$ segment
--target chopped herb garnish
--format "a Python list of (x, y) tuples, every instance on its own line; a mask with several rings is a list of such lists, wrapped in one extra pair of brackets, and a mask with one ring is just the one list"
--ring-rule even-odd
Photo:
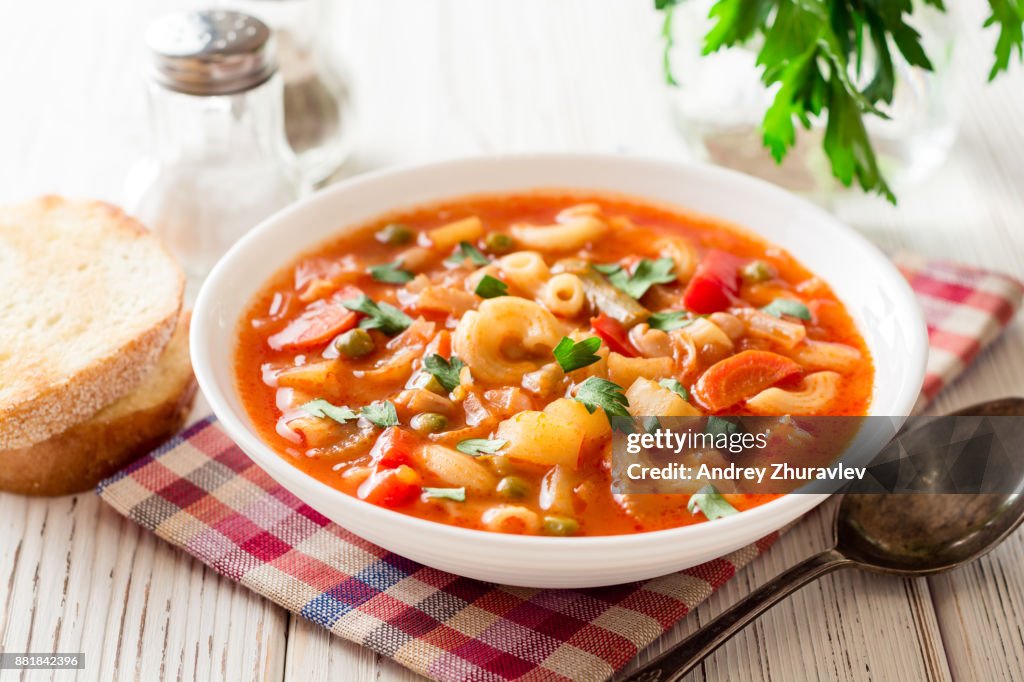
[(708, 520), (714, 520), (737, 513), (736, 509), (720, 494), (714, 486), (709, 484), (690, 497), (687, 507), (691, 514), (696, 514), (698, 510), (703, 513)]
[(458, 245), (451, 256), (446, 259), (446, 262), (461, 265), (465, 260), (469, 260), (473, 264), (479, 266), (487, 265), (490, 262), (485, 255), (468, 241), (461, 241)]
[(345, 424), (347, 421), (355, 419), (359, 416), (358, 413), (345, 406), (337, 406), (324, 399), (315, 399), (302, 405), (300, 409), (317, 418), (329, 418), (341, 424)]
[(663, 379), (659, 381), (659, 385), (677, 394), (683, 398), (683, 400), (689, 400), (689, 395), (687, 390), (677, 379)]
[(507, 295), (508, 285), (500, 280), (490, 275), (484, 275), (475, 288), (475, 293), (483, 298), (488, 299)]
[(394, 261), (394, 262), (368, 267), (369, 274), (377, 281), (387, 283), (402, 284), (411, 281), (414, 277), (413, 273), (401, 268), (401, 261)]
[(704, 433), (715, 435), (730, 435), (739, 432), (740, 428), (738, 424), (730, 420), (715, 416), (709, 416)]
[(349, 309), (367, 315), (358, 325), (364, 329), (377, 329), (389, 336), (393, 336), (405, 330), (412, 322), (411, 318), (397, 308), (386, 303), (377, 304), (365, 294), (356, 298), (342, 301), (342, 305)]
[(612, 272), (608, 276), (609, 281), (617, 288), (635, 299), (640, 299), (652, 285), (671, 282), (677, 280), (674, 271), (675, 265), (673, 260), (669, 258), (660, 258), (656, 260), (643, 259), (637, 264), (632, 274), (621, 268)]
[(692, 324), (694, 320), (688, 317), (687, 311), (665, 311), (651, 314), (647, 321), (650, 328), (667, 332), (682, 328)]
[(617, 263), (610, 263), (608, 264), (592, 264), (591, 267), (598, 272), (605, 275), (610, 275), (622, 270), (622, 266)]
[(600, 337), (591, 337), (579, 342), (575, 342), (568, 337), (563, 337), (561, 341), (553, 348), (553, 354), (557, 362), (563, 371), (567, 373), (590, 365), (599, 361), (600, 357), (595, 354), (601, 344)]
[(466, 498), (466, 492), (465, 487), (453, 488), (441, 488), (423, 487), (422, 494), (423, 499), (446, 499), (460, 502), (464, 502)]
[(392, 426), (397, 426), (399, 422), (395, 406), (392, 402), (384, 400), (372, 403), (362, 408), (359, 415), (377, 426), (384, 428)]
[(806, 321), (811, 321), (811, 314), (809, 308), (802, 303), (789, 299), (777, 298), (761, 309), (765, 312), (776, 317), (781, 317), (785, 315), (797, 318)]
[(657, 416), (647, 416), (642, 418), (642, 422), (645, 432), (653, 434), (662, 429), (662, 426)]
[(456, 356), (452, 356), (450, 360), (446, 360), (439, 355), (433, 354), (424, 358), (423, 365), (424, 370), (435, 377), (444, 389), (449, 392), (455, 389), (460, 383), (460, 373), (465, 364), (463, 361)]
[(507, 441), (499, 439), (464, 439), (455, 445), (457, 450), (466, 454), (476, 456), (487, 454), (497, 454), (498, 451), (507, 445)]
[(598, 408), (603, 408), (609, 418), (614, 416), (625, 417), (630, 416), (627, 408), (629, 404), (622, 387), (608, 380), (597, 377), (590, 377), (580, 384), (575, 395), (575, 400), (581, 403), (592, 413)]

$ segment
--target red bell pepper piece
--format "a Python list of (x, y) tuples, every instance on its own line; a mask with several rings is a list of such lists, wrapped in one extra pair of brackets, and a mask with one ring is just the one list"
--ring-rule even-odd
[(390, 507), (398, 507), (409, 503), (418, 498), (422, 490), (419, 484), (419, 477), (414, 470), (407, 466), (401, 466), (396, 469), (387, 469), (375, 471), (358, 487), (357, 497), (379, 506)]
[(590, 320), (591, 326), (609, 349), (624, 356), (636, 358), (639, 354), (629, 339), (627, 330), (622, 323), (603, 313)]
[(683, 294), (683, 302), (686, 309), (698, 314), (708, 314), (725, 310), (737, 300), (740, 288), (740, 269), (744, 259), (722, 251), (710, 250), (697, 267)]
[(381, 469), (393, 469), (410, 463), (413, 450), (418, 444), (418, 440), (414, 435), (403, 429), (394, 426), (386, 428), (377, 439), (370, 452), (371, 460)]

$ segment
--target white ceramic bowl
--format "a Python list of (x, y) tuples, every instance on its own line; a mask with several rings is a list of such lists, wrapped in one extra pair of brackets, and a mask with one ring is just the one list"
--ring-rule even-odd
[(550, 188), (605, 190), (666, 202), (736, 223), (783, 247), (829, 283), (855, 319), (873, 355), (877, 370), (871, 414), (908, 415), (922, 386), (927, 347), (924, 321), (909, 286), (885, 256), (858, 234), (822, 210), (771, 185), (743, 175), (713, 167), (604, 155), (538, 155), (468, 159), (371, 173), (337, 184), (269, 218), (234, 246), (217, 265), (202, 288), (192, 319), (191, 353), (199, 384), (230, 437), (265, 471), (304, 502), (348, 530), (391, 551), (436, 568), (481, 580), (536, 587), (588, 587), (645, 579), (686, 568), (723, 555), (771, 533), (818, 505), (826, 495), (789, 495), (746, 512), (708, 523), (635, 535), (571, 538), (517, 536), (464, 529), (419, 519), (369, 504), (330, 488), (289, 464), (258, 438), (236, 392), (232, 361), (238, 324), (246, 305), (272, 274), (306, 250), (350, 227), (399, 207), (472, 194)]

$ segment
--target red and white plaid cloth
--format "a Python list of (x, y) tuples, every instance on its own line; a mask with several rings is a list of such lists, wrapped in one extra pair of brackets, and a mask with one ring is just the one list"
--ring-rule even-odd
[[(540, 590), (487, 584), (428, 568), (375, 546), (338, 527), (282, 489), (233, 444), (212, 417), (192, 426), (166, 445), (99, 486), (100, 496), (115, 509), (228, 577), (338, 635), (390, 657), (420, 674), (447, 682), (520, 680), (594, 682), (605, 680), (772, 544), (776, 534), (732, 554), (678, 573), (639, 583), (583, 590)], [(918, 294), (929, 325), (931, 353), (922, 401), (932, 397), (964, 369), (983, 347), (995, 339), (1020, 305), (1024, 286), (1009, 277), (944, 263), (928, 262), (911, 257), (896, 260)]]

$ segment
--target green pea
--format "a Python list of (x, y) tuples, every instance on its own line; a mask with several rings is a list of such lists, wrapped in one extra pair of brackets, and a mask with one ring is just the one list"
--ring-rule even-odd
[(551, 535), (566, 536), (575, 534), (579, 530), (579, 525), (577, 521), (571, 517), (559, 516), (545, 516), (543, 520), (543, 528), (546, 533)]
[(372, 337), (367, 330), (360, 328), (356, 328), (346, 332), (339, 336), (335, 342), (335, 347), (341, 354), (351, 358), (361, 357), (373, 352), (375, 349), (375, 344)]
[(437, 433), (445, 430), (448, 425), (448, 420), (444, 415), (437, 413), (420, 413), (413, 416), (410, 422), (410, 426), (419, 433), (424, 434)]
[(375, 234), (375, 238), (380, 242), (387, 245), (396, 246), (408, 244), (413, 240), (414, 232), (405, 225), (397, 223), (392, 223), (383, 228)]
[(775, 271), (773, 267), (764, 261), (758, 260), (754, 260), (748, 264), (741, 270), (742, 279), (748, 283), (759, 283), (769, 280), (775, 276)]
[(520, 498), (525, 497), (529, 490), (528, 484), (522, 478), (515, 476), (506, 476), (499, 481), (496, 489), (499, 494), (507, 498)]
[(423, 389), (439, 395), (447, 395), (448, 393), (438, 379), (433, 375), (427, 372), (421, 371), (412, 376), (406, 385), (406, 388), (413, 389)]
[(484, 245), (487, 251), (497, 254), (508, 253), (514, 249), (515, 243), (511, 236), (503, 233), (493, 232), (485, 236)]

